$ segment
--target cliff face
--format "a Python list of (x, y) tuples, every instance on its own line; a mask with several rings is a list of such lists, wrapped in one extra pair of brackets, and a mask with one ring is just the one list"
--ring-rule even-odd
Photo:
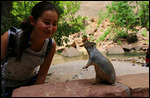
[[(94, 17), (98, 17), (98, 12), (102, 10), (105, 11), (106, 11), (106, 6), (107, 4), (111, 4), (112, 1), (82, 1), (81, 6), (80, 4), (80, 8), (76, 14), (77, 15), (85, 16)], [(137, 2), (133, 1), (132, 5), (135, 5), (136, 3)]]
[(81, 6), (80, 4), (80, 8), (76, 14), (77, 15), (85, 16), (94, 17), (98, 17), (98, 12), (102, 10), (105, 11), (106, 11), (106, 4), (109, 4), (113, 1), (82, 1)]

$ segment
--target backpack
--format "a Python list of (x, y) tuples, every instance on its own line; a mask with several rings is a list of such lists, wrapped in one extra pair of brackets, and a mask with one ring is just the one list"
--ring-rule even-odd
[[(1, 67), (2, 69), (2, 65), (6, 62), (9, 57), (15, 57), (17, 54), (16, 43), (16, 39), (15, 41), (16, 36), (20, 31), (22, 29), (18, 29), (14, 27), (10, 27), (9, 31), (8, 29), (9, 34), (9, 38), (7, 50), (6, 52), (7, 52), (6, 56), (1, 60)], [(45, 56), (48, 54), (52, 47), (53, 41), (51, 37), (49, 39), (49, 44), (48, 42), (46, 53), (45, 51)], [(30, 43), (28, 43), (29, 45), (30, 47)]]

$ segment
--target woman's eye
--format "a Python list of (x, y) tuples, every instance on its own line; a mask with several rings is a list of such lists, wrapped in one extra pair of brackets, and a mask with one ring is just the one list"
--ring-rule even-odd
[(56, 26), (58, 24), (54, 23), (53, 26)]
[[(50, 25), (52, 23), (48, 22), (43, 22), (47, 25)], [(55, 26), (58, 24), (54, 23), (51, 25)]]
[(47, 25), (51, 24), (48, 22), (47, 22), (43, 22)]

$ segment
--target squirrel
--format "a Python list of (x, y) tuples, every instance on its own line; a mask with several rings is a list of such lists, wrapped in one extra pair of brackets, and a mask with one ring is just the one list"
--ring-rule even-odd
[(87, 64), (81, 69), (87, 69), (89, 66), (94, 65), (95, 70), (96, 74), (96, 82), (92, 83), (94, 84), (101, 83), (109, 83), (107, 84), (115, 85), (116, 77), (116, 75), (115, 70), (111, 62), (99, 52), (95, 46), (96, 44), (93, 42), (86, 41), (83, 45), (87, 51), (89, 55), (89, 59)]

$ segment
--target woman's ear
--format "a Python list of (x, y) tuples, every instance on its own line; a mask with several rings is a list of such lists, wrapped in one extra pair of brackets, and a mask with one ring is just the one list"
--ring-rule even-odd
[(30, 15), (29, 19), (32, 26), (36, 25), (35, 24), (35, 21), (32, 15), (31, 17)]

